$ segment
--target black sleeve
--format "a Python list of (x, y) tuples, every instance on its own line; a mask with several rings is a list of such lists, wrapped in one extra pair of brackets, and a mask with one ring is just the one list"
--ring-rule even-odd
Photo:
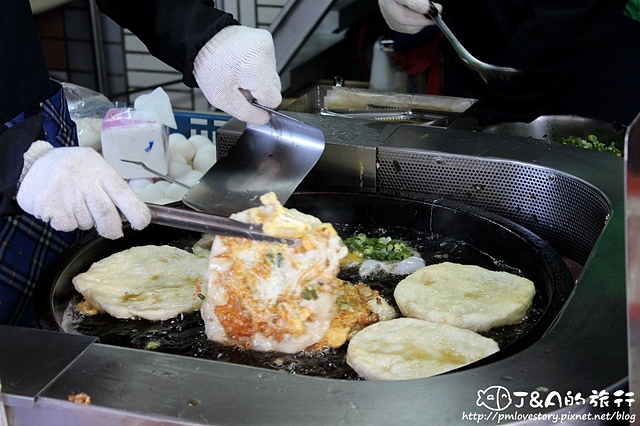
[(49, 72), (29, 2), (25, 0), (2, 1), (2, 10), (0, 14), (0, 125), (15, 118), (20, 113), (34, 109), (40, 103), (54, 95), (57, 90), (51, 82)]
[(623, 14), (626, 0), (534, 0), (521, 23), (505, 47), (495, 59), (499, 63), (507, 61), (515, 67), (523, 68), (530, 72), (554, 75), (571, 75), (583, 67), (593, 57), (593, 52), (603, 48), (611, 38), (616, 24)]
[(2, 153), (0, 157), (0, 215), (12, 215), (21, 213), (22, 211), (15, 200), (15, 196), (17, 188), (17, 184), (24, 164), (23, 155), (31, 145), (31, 143), (39, 139), (43, 139), (42, 126), (44, 118), (41, 114), (36, 114), (17, 124), (5, 130), (0, 133), (0, 149)]
[(197, 86), (193, 73), (193, 63), (200, 49), (218, 32), (227, 26), (240, 24), (231, 15), (215, 8), (215, 1), (208, 0), (95, 0), (101, 11), (112, 19), (118, 24), (134, 33), (147, 47), (151, 54), (183, 74), (183, 82), (188, 86), (193, 87)]
[(477, 106), (483, 108), (487, 114), (502, 115), (498, 119), (512, 119), (528, 116), (532, 118), (540, 115), (562, 95), (564, 89), (576, 76), (612, 39), (617, 24), (622, 17), (626, 0), (451, 0), (446, 3), (444, 19), (449, 22), (452, 30), (471, 53), (485, 62), (522, 69), (525, 75), (508, 81), (492, 80), (486, 85), (472, 71), (460, 70), (461, 63), (458, 59), (458, 71), (451, 73), (467, 81), (454, 89), (460, 97), (465, 88), (464, 95), (480, 99)]

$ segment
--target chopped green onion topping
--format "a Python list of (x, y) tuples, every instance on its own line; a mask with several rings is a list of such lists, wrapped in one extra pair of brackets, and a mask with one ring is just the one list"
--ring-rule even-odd
[(608, 146), (598, 140), (597, 136), (593, 135), (588, 135), (586, 140), (576, 136), (571, 136), (562, 138), (562, 143), (574, 146), (613, 154), (621, 158), (622, 154), (620, 149), (616, 147), (613, 142)]
[(280, 267), (283, 259), (283, 256), (281, 252), (276, 252), (278, 253), (270, 253), (266, 254), (267, 257), (270, 261), (273, 264), (277, 267)]
[(306, 300), (316, 300), (318, 297), (317, 292), (315, 289), (307, 287), (303, 290), (302, 297)]
[(394, 240), (389, 237), (370, 238), (363, 233), (355, 233), (344, 241), (350, 252), (362, 258), (381, 261), (400, 261), (412, 256), (415, 252), (403, 242), (398, 240)]

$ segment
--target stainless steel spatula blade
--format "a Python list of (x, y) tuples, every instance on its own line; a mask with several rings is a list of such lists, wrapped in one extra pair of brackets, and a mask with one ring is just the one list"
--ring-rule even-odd
[(270, 120), (266, 125), (255, 127), (248, 126), (226, 155), (218, 160), (214, 165), (185, 195), (182, 200), (184, 204), (196, 210), (223, 216), (260, 205), (259, 197), (268, 192), (274, 192), (280, 202), (284, 204), (321, 156), (325, 146), (325, 137), (320, 129), (274, 110), (261, 106), (255, 105), (270, 112)]

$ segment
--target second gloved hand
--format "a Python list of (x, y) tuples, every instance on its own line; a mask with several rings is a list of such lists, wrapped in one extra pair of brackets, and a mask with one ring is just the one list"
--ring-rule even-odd
[(255, 125), (263, 125), (269, 121), (268, 113), (252, 105), (242, 91), (248, 92), (259, 104), (276, 109), (282, 101), (280, 77), (277, 72), (274, 47), (271, 34), (265, 30), (235, 25), (224, 28), (205, 44), (196, 57), (194, 64), (194, 75), (199, 86), (206, 98), (213, 106), (226, 112), (242, 121)]
[(151, 215), (146, 205), (115, 170), (109, 165), (99, 153), (89, 147), (73, 147), (53, 148), (51, 144), (43, 141), (35, 141), (24, 155), (25, 162), (16, 199), (22, 209), (37, 218), (50, 223), (53, 228), (60, 231), (69, 231), (77, 229), (90, 229), (95, 226), (99, 234), (106, 238), (115, 239), (123, 236), (121, 213), (130, 223), (133, 229), (143, 229), (150, 223)]
[[(411, 34), (415, 34), (425, 27), (430, 25), (434, 25), (434, 21), (427, 18), (425, 16), (429, 9), (431, 4), (430, 0), (378, 0), (379, 6), (382, 14), (388, 26), (393, 30), (402, 33)], [(433, 4), (440, 9), (438, 5)]]

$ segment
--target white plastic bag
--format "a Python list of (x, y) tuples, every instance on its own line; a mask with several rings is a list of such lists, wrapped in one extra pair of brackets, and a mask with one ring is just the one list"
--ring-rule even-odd
[(100, 140), (100, 135), (103, 119), (107, 111), (115, 106), (106, 96), (87, 88), (69, 83), (62, 83), (69, 110), (72, 120), (76, 123), (78, 136), (79, 145), (92, 148), (99, 152), (101, 147)]

